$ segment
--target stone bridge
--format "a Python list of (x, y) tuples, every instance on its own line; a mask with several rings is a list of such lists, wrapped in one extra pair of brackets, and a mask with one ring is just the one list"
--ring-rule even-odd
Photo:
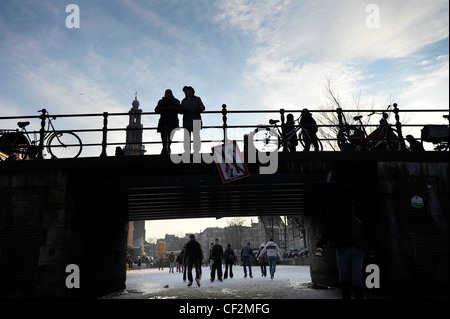
[[(260, 164), (248, 164), (250, 177), (228, 183), (222, 182), (215, 163), (171, 163), (169, 156), (156, 155), (3, 162), (0, 166), (0, 297), (5, 298), (41, 297), (46, 298), (93, 298), (102, 296), (125, 288), (127, 223), (131, 220), (145, 220), (210, 217), (301, 215), (306, 217), (310, 251), (315, 251), (317, 241), (324, 229), (326, 207), (333, 198), (352, 191), (364, 202), (375, 253), (374, 258), (366, 261), (379, 266), (381, 276), (379, 293), (391, 296), (448, 296), (448, 264), (449, 254), (448, 227), (449, 189), (448, 152), (300, 152), (296, 153), (279, 153), (277, 171), (273, 174), (260, 174)], [(323, 258), (310, 257), (312, 282), (316, 284), (332, 286), (337, 285), (337, 274), (333, 243), (329, 243)], [(69, 275), (65, 268), (73, 263), (80, 268), (80, 288), (67, 288), (66, 279)], [(411, 199), (416, 195), (422, 198), (424, 205), (418, 208), (411, 204)]]

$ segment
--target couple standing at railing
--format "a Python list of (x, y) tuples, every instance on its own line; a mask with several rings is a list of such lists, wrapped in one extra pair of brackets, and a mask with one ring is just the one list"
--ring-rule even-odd
[[(191, 86), (186, 86), (182, 88), (186, 96), (181, 102), (174, 97), (173, 93), (169, 88), (165, 92), (165, 96), (159, 100), (154, 112), (160, 114), (157, 130), (160, 133), (163, 146), (161, 154), (171, 154), (171, 136), (172, 130), (179, 127), (179, 123), (178, 114), (183, 114), (184, 141), (190, 141), (184, 146), (190, 145), (191, 135), (193, 135), (193, 141), (200, 141), (200, 130), (194, 130), (194, 120), (201, 120), (201, 114), (205, 109), (201, 98), (195, 95), (195, 91)], [(300, 124), (303, 128), (309, 132), (309, 138), (304, 140), (305, 144), (305, 150), (308, 151), (312, 143), (315, 150), (319, 151), (317, 135), (317, 124), (307, 109), (303, 109)], [(283, 134), (287, 135), (291, 131), (295, 131), (293, 115), (289, 114), (287, 119), (287, 123), (283, 128)], [(295, 151), (298, 141), (295, 133), (295, 137), (291, 138), (289, 151)], [(200, 153), (200, 143), (194, 143), (194, 153)], [(189, 153), (191, 151), (184, 149)]]
[[(171, 136), (172, 130), (179, 127), (179, 123), (178, 114), (183, 114), (183, 126), (185, 134), (184, 139), (190, 141), (191, 139), (191, 135), (193, 135), (194, 140), (200, 140), (200, 130), (194, 130), (194, 120), (201, 120), (201, 114), (205, 109), (201, 98), (195, 95), (195, 91), (191, 86), (186, 86), (182, 88), (185, 95), (185, 97), (181, 102), (173, 96), (173, 92), (169, 89), (166, 90), (163, 98), (159, 100), (155, 110), (156, 113), (160, 114), (157, 130), (161, 135), (163, 147), (161, 154), (170, 154)], [(200, 152), (200, 144), (194, 143), (194, 152)]]

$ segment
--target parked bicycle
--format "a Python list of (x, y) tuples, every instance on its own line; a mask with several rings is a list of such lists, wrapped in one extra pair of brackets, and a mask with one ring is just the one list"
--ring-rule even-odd
[[(338, 145), (341, 150), (368, 151), (400, 151), (401, 146), (397, 131), (388, 121), (389, 114), (386, 112), (391, 108), (390, 104), (386, 110), (381, 113), (373, 112), (368, 115), (369, 116), (376, 114), (382, 114), (382, 119), (378, 122), (380, 123), (379, 127), (369, 134), (367, 133), (366, 128), (362, 121), (362, 116), (358, 115), (353, 118), (355, 124), (348, 124), (344, 115), (343, 117), (344, 123), (343, 128), (339, 129), (337, 136)], [(394, 104), (394, 108), (398, 105)]]
[(309, 151), (310, 145), (314, 145), (314, 149), (317, 151), (322, 151), (323, 147), (322, 142), (316, 137), (315, 133), (309, 132), (311, 131), (300, 124), (301, 116), (295, 122), (292, 128), (288, 130), (285, 129), (283, 135), (283, 129), (276, 125), (281, 121), (270, 119), (268, 123), (272, 126), (261, 125), (254, 131), (253, 142), (257, 150), (263, 152), (271, 152), (279, 150), (291, 152), (295, 152), (297, 141), (302, 146), (304, 151)]
[(42, 113), (41, 118), (47, 122), (47, 129), (44, 134), (42, 142), (37, 137), (37, 132), (27, 132), (26, 128), (31, 122), (18, 122), (17, 124), (20, 129), (12, 130), (2, 130), (0, 138), (0, 161), (5, 160), (20, 160), (35, 159), (41, 150), (39, 146), (46, 147), (52, 158), (75, 158), (79, 156), (82, 150), (82, 144), (81, 140), (75, 133), (67, 131), (56, 131), (51, 120), (56, 120), (56, 116), (50, 116), (46, 109), (37, 111)]

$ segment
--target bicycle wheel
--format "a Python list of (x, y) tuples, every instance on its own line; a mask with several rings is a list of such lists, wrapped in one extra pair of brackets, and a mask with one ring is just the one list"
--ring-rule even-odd
[[(311, 138), (311, 136), (306, 131), (302, 129), (298, 136), (300, 144), (301, 144), (304, 150), (307, 145), (308, 145), (311, 147), (312, 144), (314, 150), (321, 151), (323, 151), (323, 145), (319, 138)], [(317, 142), (317, 150), (316, 147), (314, 145), (314, 142)]]
[(355, 146), (352, 142), (352, 140), (348, 135), (347, 133), (340, 130), (339, 131), (336, 138), (336, 142), (338, 146), (341, 151), (353, 151), (355, 150)]
[(277, 132), (270, 128), (258, 128), (253, 136), (253, 144), (258, 151), (263, 152), (270, 152), (277, 151), (281, 146), (281, 139)]
[(49, 152), (53, 158), (77, 158), (80, 154), (82, 150), (82, 143), (80, 138), (75, 134), (71, 132), (59, 132), (53, 134), (49, 139), (47, 147), (48, 147)]
[(28, 139), (21, 133), (17, 132), (12, 133), (6, 133), (0, 136), (0, 158), (3, 160), (9, 159), (20, 160), (24, 160), (28, 159), (28, 157), (30, 146)]

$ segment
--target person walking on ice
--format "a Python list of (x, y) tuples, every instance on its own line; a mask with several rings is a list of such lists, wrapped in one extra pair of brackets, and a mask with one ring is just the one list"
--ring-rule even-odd
[(222, 282), (222, 259), (224, 254), (223, 247), (219, 244), (219, 240), (220, 239), (216, 238), (215, 243), (212, 247), (211, 254), (212, 261), (213, 261), (211, 269), (211, 281), (212, 283), (215, 279), (215, 274), (217, 270), (217, 276), (219, 281)]
[(170, 252), (172, 253), (168, 256), (169, 264), (169, 273), (174, 273), (174, 268), (175, 256), (173, 252)]
[(276, 259), (278, 252), (280, 255), (280, 259), (282, 262), (282, 252), (280, 248), (273, 241), (273, 239), (270, 239), (267, 243), (265, 247), (261, 250), (260, 254), (261, 256), (265, 253), (267, 253), (267, 258), (268, 260), (271, 277), (273, 280), (276, 269)]
[(200, 287), (200, 281), (202, 270), (201, 265), (203, 258), (203, 254), (200, 243), (195, 240), (195, 235), (189, 235), (190, 240), (186, 245), (186, 250), (184, 258), (184, 265), (187, 266), (187, 273), (189, 284), (188, 282), (188, 287), (192, 286), (193, 280), (192, 270), (195, 269), (195, 274), (196, 278), (195, 279), (198, 286)]
[(247, 245), (244, 246), (241, 251), (241, 257), (242, 263), (244, 270), (244, 278), (248, 277), (247, 276), (247, 271), (246, 266), (248, 266), (249, 270), (249, 274), (250, 278), (253, 278), (252, 274), (251, 263), (251, 256), (256, 259), (253, 253), (252, 247), (251, 246), (249, 241), (247, 244)]
[(266, 277), (267, 273), (267, 252), (266, 252), (263, 254), (261, 254), (262, 250), (264, 249), (265, 245), (266, 244), (262, 243), (258, 251), (256, 258), (260, 265), (261, 269), (261, 273), (262, 277)]
[(229, 244), (228, 242), (227, 247), (224, 252), (225, 268), (224, 279), (227, 279), (228, 277), (228, 270), (229, 268), (230, 278), (233, 278), (233, 272), (232, 267), (234, 264), (236, 260), (236, 257), (230, 243)]

